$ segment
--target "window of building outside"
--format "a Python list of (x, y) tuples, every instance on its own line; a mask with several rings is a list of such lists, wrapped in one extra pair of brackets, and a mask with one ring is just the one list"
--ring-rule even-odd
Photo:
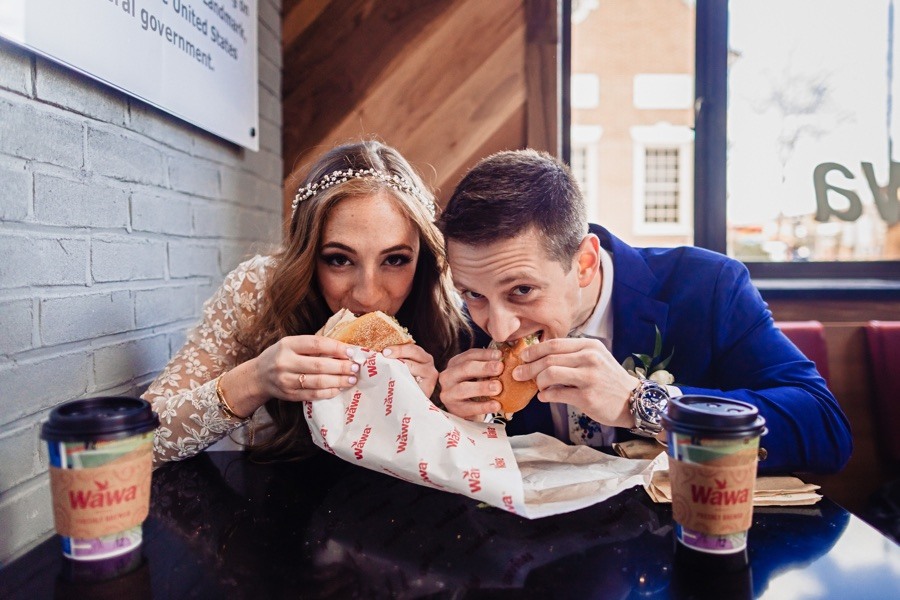
[[(900, 278), (900, 266), (890, 262), (900, 260), (900, 163), (894, 162), (894, 140), (899, 120), (893, 57), (900, 51), (893, 0), (731, 0), (712, 9), (727, 11), (727, 87), (727, 124), (724, 167), (725, 192), (712, 199), (722, 216), (712, 227), (726, 231), (725, 242), (706, 245), (748, 263), (752, 272), (792, 276), (880, 274)], [(695, 36), (711, 32), (695, 32), (697, 7), (695, 0), (571, 0), (571, 148), (589, 204), (590, 217), (637, 247), (694, 244), (694, 138)]]
[(668, 236), (681, 239), (690, 237), (692, 230), (693, 133), (689, 127), (671, 125), (664, 123), (651, 126), (636, 126), (631, 128), (633, 151), (632, 169), (633, 173), (633, 233), (642, 236)]
[(641, 220), (645, 226), (651, 226), (657, 224), (677, 224), (679, 220), (679, 206), (683, 205), (683, 201), (680, 195), (679, 176), (679, 165), (684, 163), (683, 158), (679, 160), (680, 150), (676, 147), (664, 147), (662, 148), (644, 148), (642, 153), (643, 157), (643, 166), (635, 171), (643, 171), (643, 189), (639, 197), (642, 205)]

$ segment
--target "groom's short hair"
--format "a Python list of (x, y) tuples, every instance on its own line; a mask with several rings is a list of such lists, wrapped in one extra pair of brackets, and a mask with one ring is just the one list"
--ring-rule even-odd
[(437, 223), (446, 240), (474, 246), (484, 245), (512, 238), (526, 232), (533, 227), (545, 240), (544, 247), (550, 258), (561, 262), (567, 272), (576, 251), (587, 232), (586, 208), (583, 196), (573, 175), (565, 164), (547, 153), (529, 149), (500, 152), (484, 158), (469, 171), (458, 185), (443, 211)]

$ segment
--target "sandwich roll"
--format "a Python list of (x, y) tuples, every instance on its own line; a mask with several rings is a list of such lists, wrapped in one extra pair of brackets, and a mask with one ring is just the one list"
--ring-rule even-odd
[(414, 343), (413, 336), (392, 317), (381, 311), (366, 313), (358, 317), (346, 308), (342, 308), (329, 319), (316, 335), (322, 335), (346, 343), (381, 352), (388, 346)]
[(498, 378), (502, 385), (502, 390), (498, 395), (488, 398), (501, 403), (501, 412), (505, 413), (507, 420), (511, 418), (512, 414), (525, 408), (538, 391), (538, 387), (535, 380), (518, 381), (513, 378), (512, 371), (523, 362), (520, 355), (525, 348), (540, 342), (539, 335), (535, 333), (511, 342), (492, 342), (491, 347), (501, 350), (502, 354), (501, 361), (504, 367), (502, 372)]

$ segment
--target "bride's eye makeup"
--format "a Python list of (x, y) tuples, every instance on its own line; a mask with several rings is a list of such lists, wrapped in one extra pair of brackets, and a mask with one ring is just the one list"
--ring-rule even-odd
[(320, 260), (330, 266), (341, 267), (353, 264), (349, 257), (345, 254), (337, 252), (328, 252), (320, 254)]
[(412, 256), (405, 254), (401, 254), (391, 254), (385, 258), (384, 262), (387, 266), (396, 267), (401, 267), (406, 265), (412, 262)]

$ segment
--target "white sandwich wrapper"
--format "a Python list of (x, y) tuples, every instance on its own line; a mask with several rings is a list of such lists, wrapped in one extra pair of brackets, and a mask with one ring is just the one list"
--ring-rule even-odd
[(371, 351), (360, 368), (357, 385), (331, 399), (306, 402), (305, 414), (314, 442), (321, 448), (349, 462), (414, 483), (463, 495), (530, 519), (573, 511), (600, 502), (634, 486), (650, 484), (650, 460), (632, 460), (608, 455), (586, 446), (569, 446), (556, 439), (539, 433), (508, 438), (503, 425), (471, 422), (438, 409), (421, 391), (405, 364)]

